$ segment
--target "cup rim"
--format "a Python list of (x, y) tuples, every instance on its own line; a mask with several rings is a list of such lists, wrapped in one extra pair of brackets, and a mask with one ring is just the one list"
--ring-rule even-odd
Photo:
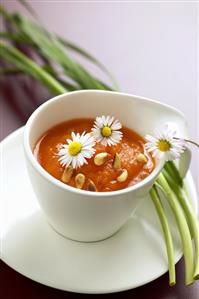
[(85, 190), (78, 189), (69, 185), (65, 184), (48, 173), (39, 163), (35, 157), (30, 146), (29, 141), (29, 134), (35, 119), (38, 114), (48, 106), (55, 102), (60, 100), (64, 97), (68, 95), (74, 94), (91, 93), (97, 93), (106, 94), (108, 93), (114, 95), (126, 96), (136, 98), (145, 102), (149, 102), (152, 104), (164, 106), (166, 108), (171, 110), (179, 115), (185, 120), (183, 113), (177, 109), (169, 105), (161, 103), (155, 100), (140, 96), (130, 94), (111, 91), (101, 90), (95, 90), (89, 89), (91, 90), (83, 90), (68, 92), (54, 97), (45, 102), (38, 107), (32, 114), (29, 118), (25, 126), (24, 133), (24, 149), (27, 157), (31, 163), (32, 166), (36, 169), (37, 173), (43, 177), (48, 181), (54, 185), (64, 190), (75, 193), (79, 195), (89, 196), (94, 197), (112, 197), (121, 195), (126, 194), (133, 191), (137, 191), (155, 179), (162, 169), (164, 165), (164, 159), (156, 160), (156, 166), (154, 170), (144, 179), (138, 183), (132, 186), (126, 187), (126, 188), (114, 191), (100, 192), (93, 192)]

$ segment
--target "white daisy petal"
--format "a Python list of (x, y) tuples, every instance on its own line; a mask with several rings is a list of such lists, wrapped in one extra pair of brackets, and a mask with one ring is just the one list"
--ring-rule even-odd
[(104, 123), (107, 125), (107, 122), (109, 118), (109, 116), (103, 116), (105, 115), (102, 116), (103, 122)]
[(107, 138), (102, 138), (100, 141), (101, 144), (105, 146), (109, 145)]
[(106, 143), (107, 143), (108, 146), (112, 146), (113, 145), (113, 141), (112, 143), (111, 139), (107, 139)]
[(71, 134), (72, 138), (73, 142), (76, 137), (75, 133), (73, 131)]
[(161, 139), (162, 138), (162, 134), (157, 128), (156, 130), (155, 128), (154, 133), (156, 137), (156, 138)]
[(111, 128), (114, 130), (118, 130), (122, 128), (122, 127), (121, 123), (117, 120), (115, 120), (112, 125)]
[(74, 169), (77, 168), (77, 162), (76, 157), (74, 157), (71, 162), (72, 166)]
[(107, 125), (112, 128), (113, 120), (114, 122), (114, 117), (112, 117), (108, 116), (107, 119), (108, 117), (107, 121)]
[(159, 152), (156, 147), (153, 152), (153, 157), (154, 157), (158, 156)]
[(155, 144), (157, 139), (154, 137), (150, 135), (146, 135), (145, 137), (146, 141), (150, 142)]
[(98, 127), (101, 128), (103, 127), (103, 122), (101, 118), (99, 117), (97, 117), (95, 121), (95, 125), (97, 129)]
[[(71, 144), (73, 141), (70, 139), (65, 140), (69, 143), (67, 144)], [(66, 145), (61, 145), (64, 146)]]
[(148, 144), (145, 144), (145, 149), (149, 152), (157, 150), (157, 146), (152, 145)]
[(118, 131), (113, 131), (111, 137), (116, 140), (120, 140), (121, 139), (123, 135), (122, 132)]

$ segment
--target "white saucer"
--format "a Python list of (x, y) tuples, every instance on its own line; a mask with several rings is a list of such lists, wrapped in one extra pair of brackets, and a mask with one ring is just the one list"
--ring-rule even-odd
[[(136, 213), (120, 231), (112, 237), (101, 242), (89, 243), (82, 243), (69, 240), (56, 233), (48, 224), (38, 205), (27, 175), (22, 144), (23, 127), (5, 139), (1, 144), (2, 165), (1, 170), (1, 195), (2, 205), (0, 218), (1, 238), (1, 251), (2, 260), (15, 270), (27, 277), (48, 286), (68, 291), (83, 293), (108, 293), (131, 289), (145, 284), (159, 277), (168, 270), (166, 253), (160, 225), (150, 197), (145, 200)], [(182, 255), (179, 237), (173, 222), (173, 233), (175, 245), (175, 260), (178, 261)], [(186, 179), (196, 207), (197, 199), (195, 188), (190, 173)], [(168, 217), (173, 221), (172, 215), (168, 209)]]

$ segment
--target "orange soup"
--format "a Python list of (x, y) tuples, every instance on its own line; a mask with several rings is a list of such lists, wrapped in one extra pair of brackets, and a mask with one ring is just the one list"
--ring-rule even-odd
[[(87, 160), (88, 163), (76, 169), (74, 169), (70, 179), (67, 184), (73, 187), (77, 187), (75, 177), (80, 173), (84, 175), (85, 179), (81, 189), (91, 191), (106, 192), (119, 190), (136, 184), (148, 176), (154, 170), (155, 163), (151, 155), (145, 151), (144, 147), (145, 141), (142, 137), (135, 132), (125, 127), (124, 126), (121, 130), (123, 137), (120, 142), (112, 146), (105, 146), (98, 142), (94, 145), (95, 153), (92, 158)], [(34, 155), (42, 167), (50, 174), (57, 179), (64, 182), (63, 176), (65, 169), (60, 163), (58, 153), (62, 144), (66, 144), (66, 140), (71, 138), (71, 134), (72, 132), (76, 133), (91, 132), (91, 128), (93, 127), (94, 119), (74, 119), (60, 124), (52, 128), (41, 136), (34, 148)], [(95, 156), (100, 153), (108, 153), (105, 162), (101, 165), (96, 165), (95, 160)], [(119, 158), (119, 162), (116, 168), (115, 164), (116, 154)], [(121, 174), (123, 174), (123, 180), (121, 175)]]

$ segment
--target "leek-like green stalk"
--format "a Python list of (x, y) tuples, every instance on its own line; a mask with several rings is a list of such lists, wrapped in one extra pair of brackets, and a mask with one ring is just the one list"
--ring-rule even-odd
[(164, 166), (164, 168), (168, 173), (176, 182), (176, 184), (180, 185), (181, 186), (183, 185), (183, 181), (176, 166), (173, 162), (174, 161), (167, 161)]
[(175, 194), (170, 187), (167, 181), (162, 173), (158, 177), (157, 181), (161, 186), (164, 191), (167, 200), (172, 210), (175, 217), (180, 234), (184, 256), (185, 262), (185, 281), (186, 285), (189, 285), (193, 283), (194, 269), (194, 254), (193, 250), (191, 237), (188, 225), (182, 208)]
[(191, 234), (192, 235), (195, 247), (195, 262), (194, 279), (199, 279), (199, 224), (198, 219), (196, 213), (192, 207), (190, 202), (188, 198), (187, 197), (187, 193), (185, 190), (185, 186), (181, 187), (177, 185), (175, 179), (165, 170), (163, 170), (163, 173), (166, 179), (176, 196), (183, 209), (183, 210), (188, 222)]
[(162, 228), (166, 245), (168, 261), (169, 273), (169, 282), (170, 286), (171, 286), (175, 285), (176, 281), (175, 264), (174, 258), (174, 254), (173, 243), (171, 234), (167, 218), (165, 214), (164, 209), (157, 191), (155, 185), (154, 185), (150, 191), (150, 195), (156, 209), (156, 211), (158, 214), (159, 218)]

